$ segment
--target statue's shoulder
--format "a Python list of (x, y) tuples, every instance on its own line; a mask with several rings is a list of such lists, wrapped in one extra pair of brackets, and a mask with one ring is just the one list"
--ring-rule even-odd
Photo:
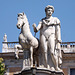
[(54, 21), (59, 24), (60, 22), (60, 21), (57, 17), (53, 17)]
[(42, 18), (41, 21), (46, 20), (46, 16), (45, 18)]
[(43, 23), (44, 20), (45, 22), (46, 17), (44, 18), (42, 18), (39, 23)]

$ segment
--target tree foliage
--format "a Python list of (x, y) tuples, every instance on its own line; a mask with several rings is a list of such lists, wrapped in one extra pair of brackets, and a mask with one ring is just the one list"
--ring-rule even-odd
[(3, 58), (0, 58), (0, 75), (4, 75), (5, 69), (5, 64), (3, 62)]

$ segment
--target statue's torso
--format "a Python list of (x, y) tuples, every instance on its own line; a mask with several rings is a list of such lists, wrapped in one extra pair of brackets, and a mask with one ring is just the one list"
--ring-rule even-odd
[(57, 21), (58, 19), (54, 17), (53, 16), (50, 20), (44, 19), (42, 19), (42, 26), (41, 31), (41, 35), (44, 35), (47, 39), (50, 35), (55, 34), (55, 28), (57, 24)]

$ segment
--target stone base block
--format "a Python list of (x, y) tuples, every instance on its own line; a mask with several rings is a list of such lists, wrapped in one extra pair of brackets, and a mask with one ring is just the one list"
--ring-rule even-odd
[(44, 68), (36, 68), (32, 67), (32, 68), (22, 70), (20, 73), (14, 74), (15, 75), (64, 75), (64, 73), (62, 72), (56, 71), (52, 71), (48, 69)]

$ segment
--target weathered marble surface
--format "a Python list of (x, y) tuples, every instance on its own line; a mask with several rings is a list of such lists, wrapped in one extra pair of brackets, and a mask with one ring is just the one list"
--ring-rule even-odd
[(13, 74), (16, 75), (64, 75), (63, 72), (52, 71), (44, 68), (43, 69), (41, 68), (34, 68), (33, 66), (33, 68), (26, 70), (24, 70), (19, 73)]
[(4, 42), (7, 42), (7, 35), (5, 34), (3, 38)]
[[(22, 29), (21, 30), (19, 37), (19, 45), (17, 45), (15, 46), (15, 50), (16, 58), (20, 58), (18, 56), (19, 51), (17, 50), (22, 49), (23, 49), (24, 53), (23, 67), (24, 70), (26, 67), (33, 67), (33, 61), (34, 63), (33, 59), (34, 53), (33, 55), (34, 51), (35, 51), (36, 51), (39, 45), (39, 43), (37, 39), (33, 36), (30, 30), (29, 23), (27, 18), (25, 14), (23, 13), (19, 13), (17, 19), (18, 20), (17, 25), (16, 25), (18, 29)], [(34, 49), (35, 49), (36, 50), (34, 50)], [(27, 50), (28, 50), (28, 51), (27, 52)]]
[(57, 17), (53, 17), (52, 15), (54, 11), (54, 7), (50, 5), (48, 5), (45, 9), (46, 17), (44, 18), (42, 18), (37, 27), (35, 26), (37, 25), (33, 24), (34, 30), (34, 32), (38, 32), (40, 29), (40, 46), (42, 47), (40, 47), (42, 51), (41, 50), (43, 57), (42, 61), (45, 63), (41, 65), (45, 66), (43, 67), (49, 68), (53, 70), (61, 71), (60, 67), (59, 69), (60, 66), (58, 66), (62, 64), (62, 58), (60, 45), (61, 41), (60, 25), (60, 21)]
[(8, 52), (8, 45), (6, 44), (7, 40), (7, 35), (5, 33), (3, 39), (4, 40), (3, 43), (4, 41), (2, 50), (3, 54), (4, 52)]
[[(43, 17), (36, 28), (36, 24), (33, 24), (34, 31), (35, 33), (39, 31), (40, 29), (40, 46), (38, 40), (34, 37), (33, 36), (30, 31), (28, 20), (25, 14), (23, 13), (19, 13), (18, 16), (17, 28), (20, 29), (21, 27), (21, 32), (19, 36), (19, 44), (21, 45), (16, 45), (15, 47), (16, 51), (15, 54), (16, 52), (16, 57), (19, 58), (18, 55), (19, 52), (18, 51), (21, 47), (24, 51), (24, 55), (23, 64), (23, 68), (21, 72), (27, 69), (31, 70), (29, 69), (36, 67), (42, 68), (41, 69), (42, 72), (42, 69), (51, 71), (51, 75), (52, 75), (56, 74), (56, 71), (58, 72), (62, 72), (62, 69), (61, 71), (60, 67), (62, 63), (62, 58), (60, 45), (61, 41), (61, 36), (60, 25), (60, 21), (57, 17), (53, 17), (52, 15), (54, 11), (54, 7), (50, 5), (48, 5), (45, 9), (46, 16), (44, 19)], [(52, 74), (52, 71), (55, 72), (54, 74)], [(47, 75), (49, 74), (45, 74), (43, 75)], [(62, 74), (58, 74), (56, 75), (60, 75)], [(39, 45), (39, 49), (38, 47)]]

